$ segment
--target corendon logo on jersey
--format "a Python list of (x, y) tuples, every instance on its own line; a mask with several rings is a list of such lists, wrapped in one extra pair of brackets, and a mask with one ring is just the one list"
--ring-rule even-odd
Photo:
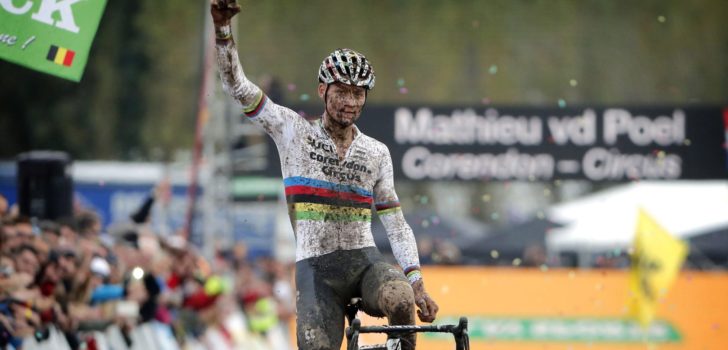
[[(310, 159), (325, 164), (321, 169), (324, 174), (328, 176), (332, 176), (340, 181), (353, 181), (362, 182), (361, 176), (356, 172), (361, 172), (371, 174), (372, 172), (366, 166), (355, 161), (340, 161), (337, 156), (330, 156), (312, 151), (308, 153)], [(308, 136), (306, 142), (316, 150), (322, 150), (328, 153), (336, 153), (332, 145), (327, 144), (321, 141)], [(354, 153), (363, 153), (359, 150), (354, 150)]]
[(316, 152), (310, 152), (309, 155), (310, 159), (313, 160), (326, 164), (339, 166), (339, 160), (336, 158), (323, 155), (315, 153)]
[(309, 157), (310, 159), (324, 164), (322, 170), (325, 175), (333, 176), (341, 181), (354, 181), (361, 182), (361, 176), (355, 172), (362, 172), (371, 174), (371, 172), (365, 165), (352, 161), (346, 161), (340, 163), (339, 159), (319, 154), (315, 152), (309, 152)]
[(354, 161), (345, 161), (341, 164), (338, 158), (323, 155), (313, 152), (309, 152), (309, 158), (311, 159), (325, 164), (339, 166), (346, 169), (362, 172), (365, 172), (371, 175), (371, 171), (365, 166), (367, 165), (360, 164)]
[(347, 181), (352, 182), (350, 181), (362, 182), (360, 175), (350, 172), (342, 171), (331, 166), (323, 166), (322, 170), (325, 175), (332, 176), (340, 181)]
[(371, 173), (370, 169), (369, 171), (366, 166), (362, 164), (358, 164), (357, 162), (353, 161), (345, 161), (342, 165), (342, 167), (356, 171), (364, 172), (370, 174), (372, 174)]

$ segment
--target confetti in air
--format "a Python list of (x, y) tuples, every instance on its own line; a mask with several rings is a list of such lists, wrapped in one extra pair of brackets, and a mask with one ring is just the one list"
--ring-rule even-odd
[(426, 196), (421, 196), (420, 199), (420, 204), (424, 204), (423, 205), (428, 203), (429, 198)]
[(666, 22), (666, 17), (661, 15), (657, 17), (658, 21), (658, 22), (662, 23)]
[(405, 79), (401, 78), (400, 77), (397, 81), (397, 85), (400, 87), (403, 87), (405, 84)]
[(497, 259), (499, 256), (499, 252), (496, 250), (491, 250), (490, 255), (493, 259)]
[(307, 94), (301, 94), (300, 96), (300, 100), (303, 101), (308, 101), (310, 98), (311, 97)]
[(289, 83), (287, 87), (289, 91), (295, 91), (296, 89), (296, 85), (292, 83)]
[(521, 260), (520, 258), (516, 258), (512, 261), (512, 265), (515, 266), (520, 266), (522, 261)]
[(566, 106), (567, 105), (565, 100), (563, 99), (559, 99), (558, 102), (558, 106), (561, 108), (565, 108)]
[(497, 65), (491, 65), (489, 68), (489, 72), (491, 75), (495, 75), (497, 73), (498, 69)]
[(406, 94), (408, 93), (408, 89), (405, 87), (401, 87), (399, 90), (400, 94)]
[(572, 87), (576, 87), (578, 84), (577, 80), (573, 79), (571, 79), (570, 82), (569, 82)]

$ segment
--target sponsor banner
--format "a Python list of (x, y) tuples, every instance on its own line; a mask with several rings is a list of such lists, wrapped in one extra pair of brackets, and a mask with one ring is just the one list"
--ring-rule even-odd
[[(138, 210), (147, 198), (155, 183), (138, 184), (108, 183), (100, 179), (97, 183), (74, 181), (74, 203), (82, 208), (90, 210), (99, 215), (103, 227), (108, 229), (111, 224), (130, 221), (130, 216)], [(187, 186), (181, 185), (175, 185), (171, 187), (171, 194), (168, 203), (154, 205), (150, 214), (150, 223), (153, 230), (162, 235), (169, 235), (184, 227), (188, 203)], [(8, 178), (0, 176), (0, 193), (7, 198), (8, 202), (12, 205), (17, 203), (17, 186), (14, 175)], [(203, 232), (201, 213), (198, 208), (195, 214), (196, 218), (189, 240), (198, 246), (202, 246)], [(198, 189), (199, 193), (203, 189)]]
[[(553, 181), (559, 179), (581, 179), (595, 181), (666, 180), (689, 179), (728, 179), (728, 164), (725, 147), (728, 127), (728, 111), (717, 107), (573, 107), (568, 108), (470, 107), (455, 108), (418, 106), (412, 107), (367, 106), (356, 125), (364, 132), (389, 146), (398, 180), (480, 181), (491, 180)], [(271, 161), (270, 175), (280, 175), (278, 162)], [(314, 107), (309, 110), (320, 116)]]
[[(644, 349), (647, 343), (671, 349), (728, 348), (728, 341), (721, 326), (728, 321), (728, 314), (722, 311), (728, 309), (728, 301), (721, 296), (728, 294), (728, 274), (687, 271), (681, 272), (671, 290), (662, 295), (656, 310), (656, 322), (643, 330), (637, 321), (629, 318), (629, 270), (592, 270), (481, 268), (472, 267), (460, 268), (431, 267), (423, 271), (428, 291), (439, 304), (443, 322), (449, 322), (464, 314), (471, 319), (472, 349), (540, 349), (549, 344), (558, 348), (570, 345), (577, 349)], [(447, 340), (422, 337), (423, 349), (451, 349)], [(500, 333), (494, 330), (494, 321), (503, 326)]]
[(472, 108), (447, 110), (439, 109), (402, 107), (395, 109), (391, 118), (391, 134), (380, 133), (392, 150), (395, 166), (404, 177), (413, 180), (525, 180), (584, 179), (595, 181), (726, 178), (724, 150), (723, 124), (720, 108), (591, 108), (563, 109)]
[(27, 1), (0, 0), (0, 58), (39, 71), (77, 82), (81, 80), (88, 58), (88, 54), (106, 4), (106, 0), (90, 0), (86, 1), (74, 0), (49, 0)]
[[(460, 316), (468, 317), (471, 349), (514, 350), (570, 349), (579, 350), (641, 350), (652, 348), (680, 350), (707, 349), (728, 349), (728, 339), (725, 328), (728, 323), (728, 272), (681, 271), (669, 291), (661, 295), (657, 304), (655, 321), (644, 329), (636, 319), (630, 318), (629, 305), (629, 270), (588, 270), (466, 267), (442, 267), (424, 266), (423, 271), (424, 281), (428, 292), (441, 308), (436, 324), (456, 324)], [(453, 336), (446, 334), (419, 334), (417, 350), (446, 350), (455, 348)], [(363, 334), (360, 343), (381, 344), (386, 339), (381, 335)], [(385, 320), (359, 314), (364, 325), (383, 325)]]
[[(484, 340), (499, 341), (555, 341), (579, 343), (584, 342), (611, 342), (634, 343), (650, 342), (657, 343), (678, 343), (682, 340), (679, 332), (668, 322), (663, 321), (655, 322), (645, 329), (636, 322), (618, 318), (606, 318), (602, 319), (588, 318), (545, 318), (537, 317), (533, 318), (513, 317), (485, 317), (477, 315), (468, 317), (468, 327), (470, 339), (474, 341)], [(446, 334), (436, 333), (423, 334), (426, 338), (445, 339), (452, 336)], [(458, 324), (458, 318), (444, 317), (436, 323), (445, 324)]]

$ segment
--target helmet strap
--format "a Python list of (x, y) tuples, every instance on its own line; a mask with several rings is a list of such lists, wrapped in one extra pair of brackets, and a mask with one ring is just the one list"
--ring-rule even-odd
[(329, 86), (332, 84), (328, 83), (330, 84), (326, 84), (326, 88), (324, 96), (325, 107), (327, 104), (327, 97), (329, 89)]
[(329, 86), (332, 84), (326, 84), (326, 88), (324, 96), (324, 102), (325, 114), (328, 114), (327, 104), (328, 102), (327, 95), (328, 97)]

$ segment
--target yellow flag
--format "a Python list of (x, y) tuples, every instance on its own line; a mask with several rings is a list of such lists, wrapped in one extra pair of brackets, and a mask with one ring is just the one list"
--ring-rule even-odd
[(630, 314), (644, 326), (648, 326), (654, 319), (660, 299), (664, 296), (676, 277), (685, 258), (688, 248), (684, 242), (674, 238), (669, 232), (662, 227), (647, 213), (643, 209), (639, 209), (630, 277)]

